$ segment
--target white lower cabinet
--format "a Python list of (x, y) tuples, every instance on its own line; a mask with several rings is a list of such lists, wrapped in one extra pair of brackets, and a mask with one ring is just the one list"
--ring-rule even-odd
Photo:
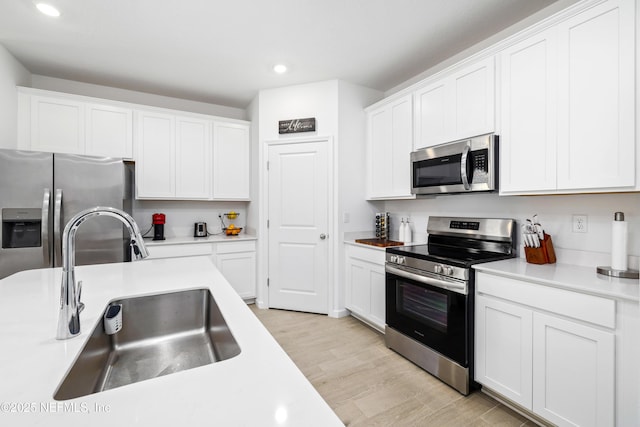
[(256, 252), (255, 241), (244, 241), (240, 242), (216, 243), (215, 260), (216, 265), (222, 274), (243, 299), (255, 299), (256, 295)]
[(384, 332), (385, 320), (385, 250), (361, 247), (347, 244), (345, 248), (346, 256), (345, 270), (346, 274), (345, 280), (346, 286), (346, 307), (357, 317), (379, 330)]
[(149, 253), (148, 259), (170, 258), (202, 255), (209, 256), (225, 278), (243, 299), (255, 299), (256, 295), (256, 245), (255, 240), (242, 240), (244, 241), (191, 243), (181, 244), (164, 243), (157, 245), (147, 245)]
[(515, 305), (477, 295), (476, 302), (476, 373), (477, 381), (526, 408), (532, 408), (532, 311)]
[(534, 313), (533, 332), (533, 412), (560, 426), (601, 426), (614, 425), (615, 368), (614, 347), (614, 334), (566, 320), (540, 313)]
[(536, 415), (559, 426), (615, 426), (615, 301), (487, 274), (479, 272), (476, 291), (475, 376), (479, 383)]

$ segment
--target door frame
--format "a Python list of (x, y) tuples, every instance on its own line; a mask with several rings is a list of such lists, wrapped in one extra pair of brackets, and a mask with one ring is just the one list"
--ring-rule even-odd
[(328, 243), (328, 255), (327, 276), (329, 281), (327, 291), (327, 303), (328, 315), (332, 317), (338, 317), (335, 303), (338, 284), (336, 280), (335, 267), (335, 256), (338, 237), (337, 223), (335, 217), (335, 206), (337, 206), (335, 186), (335, 159), (334, 139), (330, 136), (314, 136), (312, 137), (295, 137), (284, 139), (267, 140), (262, 143), (260, 149), (260, 162), (259, 184), (260, 190), (258, 244), (258, 278), (256, 286), (256, 305), (260, 308), (270, 308), (269, 299), (269, 290), (267, 284), (267, 279), (269, 275), (269, 231), (267, 227), (269, 198), (269, 180), (267, 166), (269, 147), (277, 145), (287, 145), (317, 142), (323, 142), (327, 143), (328, 157), (327, 173), (328, 185), (328, 198), (327, 202), (328, 220), (327, 228), (329, 232)]

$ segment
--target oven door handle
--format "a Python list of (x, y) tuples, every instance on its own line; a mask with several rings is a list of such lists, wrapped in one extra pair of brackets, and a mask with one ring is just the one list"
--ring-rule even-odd
[(439, 288), (452, 291), (461, 294), (468, 295), (468, 288), (466, 283), (458, 283), (450, 282), (435, 278), (410, 272), (388, 265), (385, 266), (385, 271), (400, 277), (412, 280), (429, 285)]

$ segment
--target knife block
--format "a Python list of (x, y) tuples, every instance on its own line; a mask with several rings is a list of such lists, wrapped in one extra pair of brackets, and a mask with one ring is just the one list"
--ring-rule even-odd
[(543, 239), (539, 248), (527, 247), (524, 248), (527, 262), (534, 264), (552, 264), (556, 262), (556, 257), (552, 241), (551, 236), (545, 233)]

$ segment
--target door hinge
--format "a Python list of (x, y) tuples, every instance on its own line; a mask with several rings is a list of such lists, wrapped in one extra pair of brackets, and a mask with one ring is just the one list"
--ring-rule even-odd
[(267, 161), (266, 164), (266, 169), (269, 170), (269, 163), (271, 162)]
[(270, 280), (271, 279), (267, 278), (267, 287), (271, 286), (270, 285)]
[(270, 224), (270, 222), (268, 218), (267, 220), (267, 228), (269, 228)]

